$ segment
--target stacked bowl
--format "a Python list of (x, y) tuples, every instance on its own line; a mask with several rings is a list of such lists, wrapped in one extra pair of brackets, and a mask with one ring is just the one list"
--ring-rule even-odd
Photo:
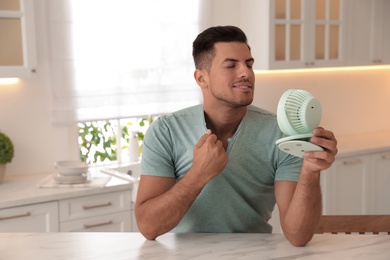
[(53, 174), (53, 177), (56, 182), (60, 184), (77, 184), (84, 183), (88, 181), (88, 164), (78, 161), (71, 161), (67, 160), (69, 161), (59, 161), (55, 163), (55, 167), (57, 171), (57, 172)]

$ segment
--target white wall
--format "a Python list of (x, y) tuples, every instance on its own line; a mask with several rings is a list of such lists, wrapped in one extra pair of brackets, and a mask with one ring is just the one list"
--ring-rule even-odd
[(384, 70), (348, 71), (322, 72), (310, 72), (291, 74), (280, 74), (256, 75), (256, 84), (255, 105), (262, 107), (276, 113), (277, 101), (286, 89), (306, 89), (319, 99), (323, 108), (323, 116), (321, 125), (332, 130), (338, 135), (345, 135), (390, 130), (390, 69)]
[(52, 126), (50, 120), (50, 89), (48, 77), (46, 40), (45, 29), (44, 0), (35, 0), (35, 9), (37, 52), (37, 57), (38, 63), (36, 77), (25, 79), (15, 85), (0, 85), (0, 130), (7, 134), (13, 141), (15, 148), (15, 156), (11, 164), (7, 164), (7, 174), (28, 174), (40, 172), (49, 172), (53, 170), (53, 163), (58, 160), (71, 159), (78, 159), (77, 132), (77, 127), (65, 128), (60, 128)]
[[(31, 174), (41, 172), (49, 172), (53, 170), (53, 161), (78, 158), (77, 127), (61, 128), (52, 126), (50, 122), (50, 87), (48, 77), (46, 35), (45, 29), (44, 0), (35, 0), (35, 9), (38, 64), (36, 77), (24, 80), (16, 85), (0, 85), (0, 130), (10, 136), (15, 146), (15, 157), (11, 164), (7, 165), (7, 174), (11, 175), (22, 174)], [(293, 74), (259, 74), (256, 78), (256, 92), (254, 104), (274, 112), (280, 96), (287, 88), (303, 88), (308, 90), (320, 99), (323, 106), (323, 118), (322, 125), (333, 130), (340, 135), (390, 130), (390, 70), (382, 71), (324, 72)], [(237, 6), (235, 1), (215, 0), (212, 8), (216, 9), (222, 4), (224, 12), (213, 16), (212, 21), (213, 25), (235, 24)]]

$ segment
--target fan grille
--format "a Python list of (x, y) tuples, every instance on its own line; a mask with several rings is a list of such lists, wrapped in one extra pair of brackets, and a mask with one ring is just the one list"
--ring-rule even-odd
[(279, 102), (278, 109), (278, 123), (281, 129), (284, 133), (288, 135), (303, 134), (311, 133), (319, 124), (321, 119), (321, 106), (320, 102), (307, 91), (298, 89), (299, 90), (289, 90), (284, 93)]
[(310, 130), (306, 123), (305, 116), (307, 103), (314, 97), (311, 94), (305, 91), (295, 90), (288, 97), (285, 104), (285, 109), (286, 115), (292, 127), (296, 132), (301, 134), (309, 132)]

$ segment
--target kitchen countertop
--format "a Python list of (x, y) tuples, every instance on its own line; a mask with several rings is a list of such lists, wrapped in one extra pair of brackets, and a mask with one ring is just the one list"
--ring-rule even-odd
[(390, 235), (317, 235), (304, 247), (293, 247), (282, 234), (222, 234), (203, 233), (185, 234), (177, 234), (169, 233), (159, 237), (154, 241), (145, 240), (141, 234), (135, 233), (0, 233), (0, 247), (1, 257), (5, 259), (30, 259), (32, 256), (37, 259), (181, 259), (255, 259), (259, 260), (264, 259), (352, 259), (356, 260), (363, 259), (389, 259), (390, 253)]
[[(133, 183), (117, 178), (111, 176), (111, 178), (105, 187), (72, 188), (38, 188), (37, 185), (50, 174), (46, 173), (44, 174), (33, 174), (25, 175), (7, 176), (2, 184), (0, 184), (0, 209), (31, 204), (78, 197), (112, 192), (126, 190), (131, 190), (133, 186)], [(103, 176), (109, 176), (100, 172), (100, 170), (92, 169), (90, 171), (92, 175), (96, 177)]]
[(386, 151), (390, 150), (390, 131), (383, 131), (381, 132), (377, 132), (361, 134), (340, 136), (335, 136), (338, 141), (338, 157), (352, 156), (356, 155), (369, 153)]

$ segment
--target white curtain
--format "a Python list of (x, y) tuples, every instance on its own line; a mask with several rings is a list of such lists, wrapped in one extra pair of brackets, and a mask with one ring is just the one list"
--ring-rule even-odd
[(67, 125), (79, 122), (107, 119), (122, 118), (166, 113), (201, 102), (201, 92), (193, 77), (192, 42), (200, 31), (200, 21), (202, 5), (201, 0), (55, 0), (46, 0), (46, 15), (48, 30), (50, 77), (52, 92), (52, 119), (54, 124)]

